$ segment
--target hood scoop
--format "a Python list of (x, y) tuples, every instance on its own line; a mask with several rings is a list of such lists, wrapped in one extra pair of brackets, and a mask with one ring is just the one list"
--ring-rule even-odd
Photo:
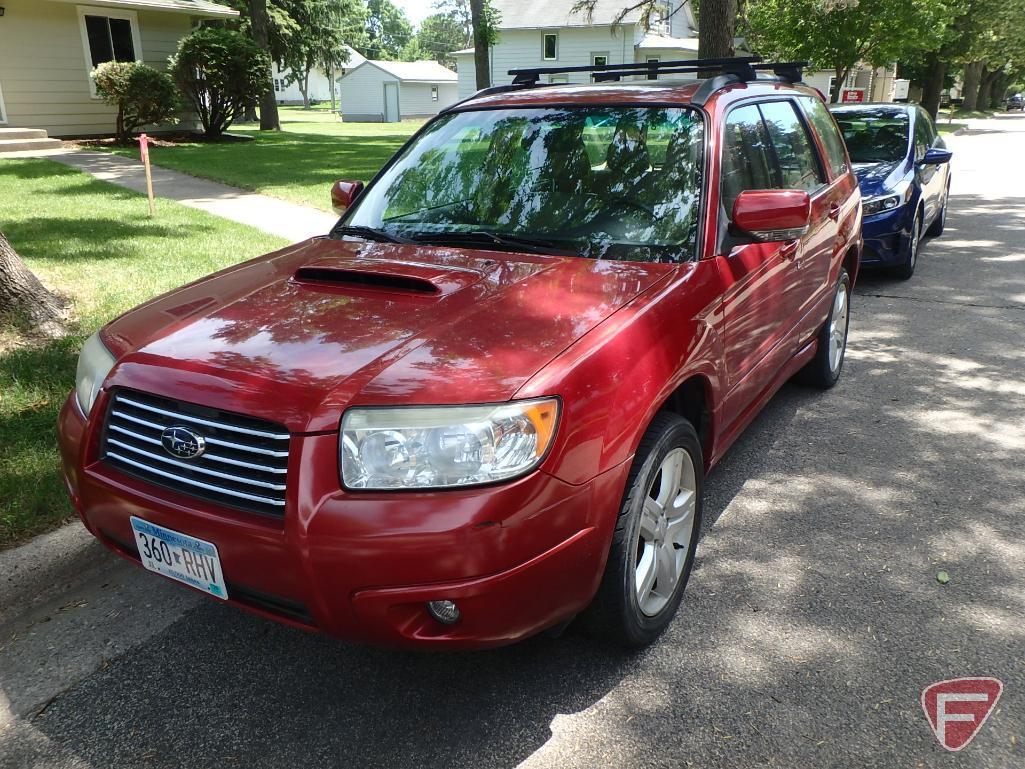
[(431, 281), (417, 277), (350, 269), (328, 267), (306, 266), (296, 270), (294, 279), (300, 283), (339, 287), (349, 287), (393, 292), (410, 293), (421, 295), (440, 294), (440, 288)]
[(320, 290), (353, 291), (363, 294), (378, 293), (426, 298), (443, 296), (479, 282), (483, 276), (480, 272), (468, 269), (401, 261), (369, 260), (346, 260), (326, 259), (316, 261), (297, 268), (292, 278), (294, 282)]

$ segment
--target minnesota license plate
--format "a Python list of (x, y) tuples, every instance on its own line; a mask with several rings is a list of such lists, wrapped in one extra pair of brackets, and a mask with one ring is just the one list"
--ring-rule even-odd
[(132, 515), (131, 522), (141, 561), (145, 568), (203, 591), (221, 599), (228, 599), (227, 592), (216, 546), (203, 540), (153, 524)]

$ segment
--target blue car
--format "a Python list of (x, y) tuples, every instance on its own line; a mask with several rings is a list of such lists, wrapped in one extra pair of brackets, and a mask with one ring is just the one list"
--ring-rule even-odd
[(939, 236), (945, 226), (951, 174), (949, 164), (952, 153), (946, 149), (930, 116), (922, 108), (912, 104), (859, 104), (855, 105), (832, 105), (831, 109), (843, 133), (863, 197), (863, 231), (865, 246), (862, 258), (862, 265), (885, 268), (896, 277), (908, 280), (914, 273), (923, 236)]

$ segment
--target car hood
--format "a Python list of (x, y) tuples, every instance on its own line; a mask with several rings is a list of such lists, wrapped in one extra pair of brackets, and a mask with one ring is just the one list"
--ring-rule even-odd
[(158, 298), (122, 316), (105, 329), (102, 338), (119, 360), (106, 387), (124, 386), (277, 421), (296, 433), (337, 429), (340, 411), (350, 403), (385, 405), (492, 402), (509, 399), (532, 376), (568, 346), (629, 301), (674, 271), (675, 265), (605, 262), (580, 258), (316, 239), (221, 272)]
[(852, 168), (858, 180), (863, 199), (865, 199), (879, 195), (892, 188), (904, 175), (908, 169), (908, 163), (905, 159), (900, 161), (889, 161), (874, 163), (855, 163)]

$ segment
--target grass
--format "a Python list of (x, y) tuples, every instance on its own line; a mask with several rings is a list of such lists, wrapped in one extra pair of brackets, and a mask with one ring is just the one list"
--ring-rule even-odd
[[(194, 143), (155, 147), (150, 151), (153, 163), (160, 166), (330, 211), (330, 185), (337, 179), (369, 180), (419, 126), (423, 121), (406, 121), (399, 123), (345, 123), (329, 109), (304, 110), (297, 107), (281, 107), (280, 112), (283, 131), (279, 132), (260, 132), (256, 125), (234, 125), (229, 133), (252, 136), (252, 142)], [(125, 156), (138, 157), (135, 149), (118, 148), (111, 150)]]
[(2, 160), (0, 166), (0, 226), (27, 263), (46, 284), (72, 299), (74, 331), (61, 340), (0, 349), (0, 526), (0, 546), (8, 545), (52, 527), (72, 514), (62, 483), (55, 441), (57, 413), (74, 384), (77, 353), (83, 338), (109, 319), (151, 297), (213, 271), (284, 245), (281, 239), (171, 202), (158, 200), (158, 217), (149, 219), (145, 197), (46, 160)]

